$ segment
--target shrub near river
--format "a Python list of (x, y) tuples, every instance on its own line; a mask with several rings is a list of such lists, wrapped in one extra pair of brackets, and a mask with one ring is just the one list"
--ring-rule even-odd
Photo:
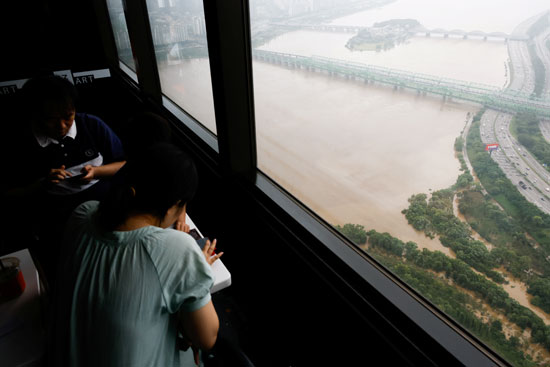
[[(506, 281), (502, 274), (497, 269), (502, 268), (524, 281), (533, 297), (531, 303), (550, 313), (550, 264), (546, 259), (550, 243), (549, 237), (550, 217), (526, 200), (485, 151), (479, 135), (479, 113), (475, 118), (466, 142), (469, 158), (477, 176), (489, 195), (484, 194), (479, 184), (474, 184), (465, 164), (461, 164), (463, 172), (452, 188), (436, 191), (429, 197), (425, 194), (415, 194), (409, 200), (409, 207), (403, 211), (409, 223), (416, 229), (431, 237), (439, 236), (441, 243), (454, 251), (456, 258), (452, 258), (438, 251), (419, 250), (415, 242), (404, 242), (386, 233), (379, 233), (374, 230), (367, 231), (360, 225), (347, 224), (337, 229), (357, 243), (364, 243), (364, 235), (368, 237), (366, 251), (442, 310), (484, 341), (516, 366), (527, 366), (536, 365), (524, 351), (528, 349), (530, 343), (536, 343), (550, 351), (550, 328), (532, 311), (511, 298), (499, 284)], [(479, 308), (478, 301), (483, 301), (521, 329), (530, 331), (530, 342), (521, 342), (521, 335), (504, 335), (500, 320), (492, 318), (484, 319), (475, 313)], [(453, 200), (456, 194), (459, 199), (459, 209), (469, 224), (464, 223), (453, 214)], [(482, 237), (492, 244), (492, 249), (488, 250), (485, 244), (472, 238), (470, 227), (475, 229)], [(457, 139), (456, 149), (460, 151), (465, 141)], [(463, 293), (462, 288), (471, 291), (476, 297)]]

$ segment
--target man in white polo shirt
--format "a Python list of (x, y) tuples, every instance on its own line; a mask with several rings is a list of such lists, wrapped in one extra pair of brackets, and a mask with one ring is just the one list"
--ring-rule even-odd
[(14, 228), (19, 230), (32, 229), (32, 233), (40, 239), (39, 253), (48, 258), (56, 258), (56, 243), (66, 220), (74, 208), (84, 201), (101, 199), (108, 190), (110, 179), (124, 164), (124, 154), (121, 141), (117, 136), (100, 118), (88, 114), (76, 113), (76, 90), (68, 80), (57, 76), (46, 76), (32, 79), (25, 83), (22, 90), (23, 110), (28, 117), (27, 121), (8, 141), (7, 178), (2, 182), (4, 194), (11, 212), (16, 214), (13, 219), (15, 223)]

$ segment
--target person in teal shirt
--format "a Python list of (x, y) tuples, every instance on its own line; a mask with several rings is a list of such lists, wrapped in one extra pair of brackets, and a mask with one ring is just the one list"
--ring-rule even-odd
[(180, 366), (178, 346), (183, 342), (195, 352), (195, 362), (198, 363), (198, 349), (208, 350), (213, 347), (217, 337), (219, 321), (211, 300), (210, 291), (213, 281), (211, 266), (222, 254), (213, 255), (216, 242), (208, 242), (202, 250), (189, 234), (171, 228), (192, 197), (198, 185), (197, 174), (193, 162), (180, 150), (170, 143), (159, 143), (147, 149), (125, 165), (118, 174), (124, 175), (122, 183), (101, 202), (89, 201), (79, 206), (69, 219), (64, 240), (66, 258), (60, 272), (52, 328), (53, 353), (48, 358), (54, 366), (148, 366)]

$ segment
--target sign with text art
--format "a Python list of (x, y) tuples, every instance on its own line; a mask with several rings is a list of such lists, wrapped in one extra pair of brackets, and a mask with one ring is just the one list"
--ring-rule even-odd
[[(111, 76), (109, 69), (96, 69), (98, 70), (93, 70), (77, 72), (73, 72), (70, 70), (64, 70), (54, 71), (53, 74), (67, 79), (72, 83), (77, 86), (84, 84), (88, 85), (94, 83), (95, 79), (106, 78)], [(0, 81), (0, 96), (7, 95), (12, 95), (17, 93), (29, 79), (17, 79), (19, 80), (4, 81)]]

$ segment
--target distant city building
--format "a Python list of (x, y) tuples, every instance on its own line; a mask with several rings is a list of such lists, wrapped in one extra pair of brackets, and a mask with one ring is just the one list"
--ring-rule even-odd
[(173, 0), (157, 0), (158, 6), (158, 8), (173, 7), (175, 6), (175, 1)]
[(176, 43), (194, 39), (205, 38), (206, 34), (206, 29), (204, 17), (200, 16), (192, 16), (188, 14), (183, 16), (169, 17), (161, 15), (151, 18), (151, 26), (154, 45), (160, 45)]
[(290, 0), (288, 11), (288, 15), (290, 16), (294, 16), (306, 13), (313, 11), (314, 6), (313, 5), (314, 0)]
[(195, 16), (193, 18), (193, 31), (195, 35), (206, 35), (206, 31), (205, 22), (203, 17)]
[(165, 22), (163, 23), (157, 22), (152, 25), (152, 29), (153, 41), (155, 45), (169, 44), (173, 43), (182, 42), (190, 39), (188, 29), (185, 23), (181, 22)]

